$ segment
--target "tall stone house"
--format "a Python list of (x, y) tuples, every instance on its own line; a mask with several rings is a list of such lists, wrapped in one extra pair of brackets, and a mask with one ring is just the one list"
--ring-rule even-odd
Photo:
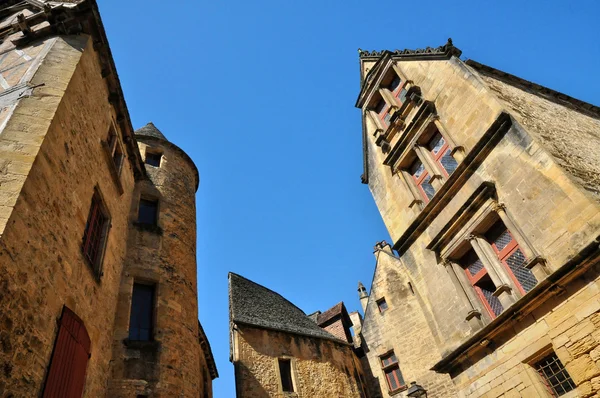
[(230, 360), (234, 366), (236, 385), (236, 396), (240, 398), (269, 398), (273, 397), (290, 398), (298, 397), (313, 398), (363, 398), (367, 397), (366, 377), (352, 340), (350, 318), (343, 303), (339, 303), (323, 313), (319, 311), (308, 315), (276, 292), (234, 273), (229, 273), (230, 348)]
[(419, 50), (360, 52), (361, 88), (356, 105), (362, 112), (364, 167), (362, 182), (368, 185), (392, 241), (375, 245), (375, 270), (369, 293), (361, 283), (358, 291), (364, 314), (350, 313), (357, 343), (363, 350), (371, 397), (412, 396), (419, 385), (431, 397), (600, 397), (600, 108), (472, 60), (460, 60), (461, 52), (450, 41), (444, 46)]
[(187, 154), (169, 140), (151, 123), (134, 132), (96, 3), (92, 0), (74, 1), (3, 0), (0, 6), (0, 397), (212, 397), (212, 380), (218, 376), (209, 343), (198, 318), (195, 197), (199, 182), (198, 170)]

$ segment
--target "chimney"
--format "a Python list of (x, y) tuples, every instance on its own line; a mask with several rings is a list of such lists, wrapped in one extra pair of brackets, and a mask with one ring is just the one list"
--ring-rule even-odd
[(358, 285), (358, 289), (359, 297), (363, 311), (364, 314), (365, 312), (369, 296), (368, 295), (366, 289), (363, 284), (359, 281)]

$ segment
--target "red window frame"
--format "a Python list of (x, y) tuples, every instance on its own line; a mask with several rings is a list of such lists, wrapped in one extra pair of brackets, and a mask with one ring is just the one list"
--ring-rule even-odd
[[(406, 384), (404, 380), (403, 376), (400, 370), (398, 360), (393, 352), (384, 356), (380, 357), (382, 369), (385, 375), (387, 384), (390, 392), (395, 392), (406, 388)], [(393, 383), (398, 387), (393, 388)]]
[[(388, 115), (391, 108), (383, 98), (381, 98), (379, 102), (376, 104), (375, 109), (379, 109), (379, 110), (377, 113), (380, 120), (386, 128), (389, 124), (385, 119), (387, 115)], [(383, 103), (380, 110), (379, 108), (382, 103)]]
[(105, 234), (106, 223), (108, 222), (108, 218), (104, 212), (102, 201), (98, 192), (95, 190), (92, 200), (83, 238), (82, 249), (84, 256), (94, 268), (95, 271), (99, 272), (99, 264), (102, 254), (104, 241), (106, 233)]
[(399, 76), (397, 77), (401, 80), (400, 84), (398, 86), (392, 93), (393, 94), (395, 98), (397, 98), (399, 104), (402, 105), (403, 103), (403, 101), (401, 101), (400, 97), (404, 88), (406, 84), (406, 81), (404, 80)]
[[(428, 172), (421, 160), (417, 158), (412, 164), (410, 168), (411, 175), (413, 179), (425, 202), (427, 204), (430, 200), (422, 186), (423, 183), (426, 177), (429, 176)], [(417, 164), (423, 165), (423, 171), (422, 173), (418, 178), (415, 174), (417, 168), (418, 168)]]
[[(485, 308), (488, 312), (492, 320), (497, 317), (490, 304), (487, 299), (483, 293), (482, 289), (477, 285), (484, 277), (488, 275), (487, 269), (483, 266), (481, 270), (474, 275), (469, 271), (468, 266), (473, 263), (469, 263), (464, 269), (467, 278), (479, 297)], [(477, 255), (473, 253), (473, 258), (478, 259)]]
[[(450, 175), (441, 162), (442, 158), (448, 149), (451, 149), (446, 139), (440, 132), (436, 130), (436, 131), (429, 141), (427, 145), (435, 161), (440, 167), (447, 178)], [(437, 153), (435, 152), (432, 144), (438, 136), (444, 142), (443, 146), (439, 149)]]
[[(502, 264), (507, 272), (522, 294), (526, 294), (526, 293), (521, 284), (516, 277), (509, 266), (506, 260), (514, 253), (519, 249), (527, 261), (527, 258), (523, 252), (512, 234), (502, 222), (503, 230), (498, 236), (505, 232), (507, 232), (511, 238), (511, 241), (500, 251), (495, 242), (489, 242), (497, 256), (498, 259)], [(498, 228), (498, 224), (495, 224), (490, 230), (494, 228)]]
[(89, 335), (82, 320), (72, 311), (68, 307), (63, 307), (59, 328), (42, 396), (44, 398), (81, 398), (84, 388), (87, 365), (91, 351), (91, 343)]

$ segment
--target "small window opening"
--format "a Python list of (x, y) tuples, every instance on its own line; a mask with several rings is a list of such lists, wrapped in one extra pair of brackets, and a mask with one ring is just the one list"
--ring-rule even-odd
[(145, 157), (145, 163), (151, 166), (156, 167), (160, 167), (162, 156), (162, 154), (158, 153), (148, 152), (147, 150)]
[(138, 222), (141, 224), (152, 225), (156, 225), (157, 223), (158, 205), (158, 201), (154, 200), (144, 199), (140, 199), (138, 215)]
[(388, 308), (387, 302), (386, 302), (385, 298), (382, 298), (376, 301), (380, 312), (381, 313), (385, 312)]
[(113, 126), (111, 125), (109, 132), (107, 143), (109, 148), (110, 154), (113, 160), (113, 163), (118, 173), (120, 173), (122, 164), (123, 164), (124, 156), (123, 151), (119, 142), (118, 136)]
[(285, 392), (294, 392), (294, 388), (292, 379), (291, 370), (291, 361), (288, 359), (280, 359), (278, 360), (281, 379), (282, 389)]
[(129, 339), (133, 341), (150, 341), (153, 337), (153, 317), (154, 297), (155, 287), (156, 286), (138, 283), (134, 283), (133, 287), (130, 320)]
[(553, 397), (559, 397), (576, 388), (575, 384), (559, 359), (556, 354), (553, 352), (534, 364), (534, 367), (538, 372), (542, 378), (548, 390)]

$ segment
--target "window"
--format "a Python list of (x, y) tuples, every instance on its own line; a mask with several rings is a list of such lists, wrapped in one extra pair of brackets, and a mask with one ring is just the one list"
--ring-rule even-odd
[(490, 243), (499, 260), (503, 265), (509, 275), (523, 294), (527, 293), (537, 284), (537, 280), (531, 271), (525, 267), (527, 260), (516, 241), (512, 235), (501, 221), (497, 221), (488, 231), (485, 235), (486, 240)]
[(280, 374), (282, 389), (285, 392), (294, 392), (294, 388), (293, 383), (291, 371), (291, 363), (290, 359), (278, 359), (279, 370)]
[(390, 392), (394, 392), (399, 390), (406, 386), (402, 375), (400, 371), (398, 361), (394, 353), (392, 352), (382, 357), (381, 358), (382, 369), (385, 375), (386, 379)]
[(129, 331), (129, 339), (135, 341), (151, 341), (153, 338), (153, 316), (154, 298), (155, 286), (138, 283), (134, 283), (133, 287)]
[(92, 200), (83, 238), (82, 249), (84, 256), (92, 266), (97, 277), (101, 276), (101, 264), (102, 256), (108, 232), (109, 218), (106, 212), (99, 193), (96, 189), (95, 191)]
[(386, 302), (385, 298), (380, 298), (382, 299), (377, 300), (377, 304), (380, 312), (381, 313), (385, 312), (388, 308), (388, 306)]
[(154, 200), (144, 199), (140, 199), (138, 215), (138, 221), (140, 224), (151, 225), (156, 225), (157, 223), (158, 205), (158, 201)]
[(162, 156), (163, 155), (159, 153), (155, 153), (146, 151), (145, 158), (145, 163), (151, 166), (158, 167), (160, 167), (161, 160)]
[(380, 100), (375, 107), (375, 110), (381, 120), (385, 126), (389, 125), (389, 123), (391, 116), (389, 112), (390, 107), (387, 104), (384, 99), (380, 99)]
[(42, 396), (44, 398), (81, 397), (84, 389), (87, 364), (90, 356), (91, 348), (90, 338), (82, 320), (76, 314), (66, 307), (63, 307), (59, 328)]
[(553, 397), (559, 397), (575, 389), (575, 384), (559, 359), (556, 354), (553, 352), (534, 364), (534, 367), (542, 378), (548, 390)]
[(504, 309), (498, 298), (492, 294), (496, 291), (496, 288), (483, 264), (472, 249), (458, 261), (464, 269), (468, 279), (492, 319), (498, 316)]
[(124, 157), (121, 145), (117, 134), (113, 126), (111, 125), (109, 132), (107, 143), (108, 145), (108, 149), (112, 158), (113, 162), (118, 174), (120, 173), (123, 162)]
[(395, 94), (396, 94), (396, 89), (397, 91), (400, 87), (401, 82), (402, 82), (399, 76), (395, 75), (394, 76), (392, 80), (388, 86), (389, 91), (390, 91)]
[(425, 168), (422, 162), (418, 159), (414, 161), (410, 168), (410, 172), (421, 194), (427, 203), (432, 198), (435, 193), (435, 189), (430, 183), (431, 178)]
[(448, 144), (442, 135), (437, 131), (429, 142), (427, 146), (433, 157), (435, 161), (441, 168), (447, 177), (452, 174), (456, 170), (458, 163), (451, 154), (452, 151)]

